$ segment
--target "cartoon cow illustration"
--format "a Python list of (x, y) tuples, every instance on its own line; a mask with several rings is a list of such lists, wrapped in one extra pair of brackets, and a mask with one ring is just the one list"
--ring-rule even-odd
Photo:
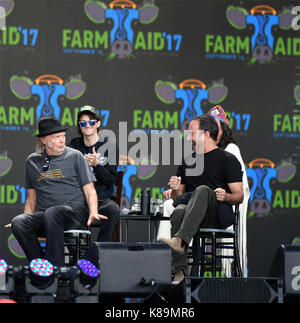
[(11, 159), (7, 157), (7, 153), (5, 152), (1, 154), (0, 155), (0, 177), (5, 176), (11, 169), (12, 165), (12, 161)]
[(300, 105), (300, 85), (296, 85), (294, 88), (293, 95), (294, 93), (294, 98), (295, 98), (297, 106), (298, 105)]
[(281, 13), (277, 13), (277, 11), (268, 5), (257, 5), (251, 9), (249, 13), (245, 8), (233, 6), (229, 6), (226, 11), (226, 15), (229, 22), (233, 27), (240, 30), (245, 29), (247, 25), (251, 25), (254, 27), (254, 31), (251, 40), (252, 59), (251, 64), (257, 61), (261, 64), (268, 62), (271, 62), (273, 55), (274, 42), (273, 27), (276, 26), (283, 30), (288, 30), (291, 26), (293, 16), (290, 9), (283, 9)]
[(272, 196), (272, 190), (270, 184), (272, 179), (276, 179), (278, 182), (285, 183), (291, 180), (295, 175), (296, 170), (295, 166), (290, 162), (283, 161), (276, 169), (274, 164), (271, 160), (264, 158), (257, 158), (249, 163), (249, 168), (246, 169), (247, 176), (252, 182), (252, 186), (250, 190), (250, 216), (255, 214), (259, 217), (269, 214), (271, 210)]
[(6, 17), (13, 11), (14, 7), (14, 1), (12, 0), (0, 0), (0, 7), (4, 8), (5, 12), (5, 15)]
[(124, 172), (123, 179), (122, 191), (121, 204), (121, 209), (126, 208), (130, 208), (133, 192), (131, 180), (135, 176), (140, 180), (147, 180), (156, 174), (157, 166), (153, 165), (137, 165), (134, 160), (127, 156), (120, 156), (118, 171)]
[(187, 79), (179, 84), (178, 88), (173, 82), (159, 80), (155, 84), (155, 92), (157, 96), (162, 102), (166, 104), (170, 104), (174, 103), (176, 99), (180, 99), (183, 103), (183, 107), (180, 113), (180, 121), (181, 127), (184, 131), (187, 127), (187, 124), (195, 117), (203, 114), (202, 105), (203, 100), (207, 100), (213, 104), (217, 104), (224, 100), (227, 95), (228, 89), (225, 85), (220, 82), (213, 82), (212, 86), (208, 88), (206, 84), (199, 80), (195, 79)]
[(112, 58), (116, 56), (119, 58), (129, 58), (133, 51), (134, 32), (132, 26), (133, 21), (137, 20), (143, 24), (149, 24), (155, 20), (158, 15), (159, 9), (153, 3), (147, 3), (143, 5), (138, 9), (136, 4), (132, 1), (126, 0), (115, 0), (109, 3), (108, 7), (101, 1), (95, 1), (87, 0), (84, 6), (87, 17), (93, 22), (99, 24), (104, 23), (107, 19), (111, 19), (113, 23), (113, 27), (110, 33), (110, 41), (112, 54), (109, 56)]
[(64, 95), (70, 100), (74, 100), (82, 96), (85, 91), (86, 85), (81, 79), (73, 79), (65, 85), (62, 79), (55, 75), (47, 74), (39, 77), (33, 82), (32, 80), (26, 77), (12, 76), (10, 80), (10, 88), (14, 95), (23, 100), (27, 100), (31, 98), (32, 95), (37, 95), (40, 100), (39, 104), (36, 109), (36, 119), (39, 120), (43, 116), (54, 116), (58, 119), (60, 119), (60, 107), (58, 103), (58, 97)]

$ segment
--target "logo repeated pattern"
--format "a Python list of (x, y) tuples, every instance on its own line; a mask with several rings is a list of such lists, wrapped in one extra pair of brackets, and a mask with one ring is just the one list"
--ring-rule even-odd
[[(282, 217), (292, 217), (300, 206), (299, 185), (299, 147), (297, 140), (300, 136), (300, 83), (299, 79), (300, 35), (292, 25), (296, 18), (291, 1), (271, 1), (267, 4), (252, 5), (251, 1), (244, 1), (242, 5), (235, 5), (229, 0), (222, 4), (212, 1), (208, 3), (186, 0), (160, 2), (155, 0), (80, 0), (71, 2), (62, 0), (60, 12), (50, 0), (42, 0), (49, 10), (43, 11), (38, 0), (28, 0), (27, 6), (22, 0), (0, 0), (0, 87), (0, 137), (1, 141), (0, 162), (0, 194), (1, 224), (9, 223), (12, 217), (23, 210), (27, 195), (22, 179), (24, 160), (32, 150), (37, 122), (44, 116), (55, 116), (75, 134), (78, 108), (86, 103), (95, 106), (102, 118), (102, 126), (116, 131), (119, 121), (126, 121), (137, 132), (142, 130), (148, 133), (177, 129), (186, 130), (192, 118), (207, 113), (216, 103), (223, 106), (245, 162), (251, 193), (248, 208), (248, 221), (260, 221), (264, 219), (285, 223)], [(124, 171), (121, 207), (128, 207), (144, 188), (151, 188), (152, 197), (161, 197), (169, 178), (157, 165), (143, 165), (125, 155), (120, 157), (120, 170)], [(25, 256), (10, 232), (6, 237), (7, 245), (1, 252), (21, 259)], [(293, 234), (289, 242), (299, 243), (298, 235)], [(274, 236), (274, 245), (278, 242)]]

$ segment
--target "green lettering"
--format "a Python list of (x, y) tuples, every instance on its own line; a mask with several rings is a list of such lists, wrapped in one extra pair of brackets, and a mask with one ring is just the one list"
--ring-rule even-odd
[(63, 112), (63, 115), (61, 121), (62, 125), (66, 125), (73, 126), (73, 122), (72, 115), (70, 111), (70, 108), (66, 107)]
[(133, 127), (136, 128), (138, 128), (139, 121), (140, 123), (142, 120), (141, 116), (142, 112), (142, 110), (134, 110), (133, 123), (134, 123)]
[(210, 52), (211, 48), (213, 48), (214, 42), (213, 43), (214, 35), (207, 34), (205, 37), (205, 52)]
[(2, 185), (0, 187), (0, 200), (1, 204), (4, 204), (5, 202), (5, 187), (6, 186)]
[(291, 132), (291, 124), (290, 120), (289, 115), (284, 115), (283, 124), (282, 122), (282, 127), (281, 131), (284, 132), (286, 131)]
[(4, 123), (2, 124), (7, 125), (7, 119), (6, 112), (4, 106), (0, 106), (0, 123)]
[(146, 50), (146, 44), (143, 33), (142, 32), (138, 32), (137, 35), (135, 44), (134, 49), (137, 50), (141, 48), (141, 49)]
[(280, 190), (276, 190), (273, 203), (272, 208), (276, 208), (278, 205), (280, 208), (284, 208), (284, 203), (281, 191)]
[(282, 37), (278, 37), (275, 48), (274, 53), (275, 55), (282, 54), (282, 55), (286, 55), (286, 52), (283, 38)]
[(291, 207), (294, 208), (299, 208), (300, 206), (300, 198), (299, 191), (297, 190), (292, 190), (291, 193)]
[(10, 126), (12, 124), (19, 125), (18, 116), (19, 118), (19, 109), (17, 107), (11, 106), (9, 108), (9, 122)]
[(149, 111), (145, 111), (142, 124), (142, 128), (147, 128), (147, 127), (151, 129), (153, 127), (150, 113)]
[(77, 47), (82, 48), (82, 43), (79, 30), (75, 30), (73, 33), (73, 35), (71, 45), (72, 48)]
[(153, 114), (154, 120), (154, 128), (158, 128), (163, 129), (164, 127), (163, 123), (164, 115), (162, 111), (157, 110), (155, 111), (154, 112), (154, 116)]
[(101, 33), (98, 31), (96, 31), (95, 34), (95, 48), (99, 48), (100, 45), (104, 45), (103, 46), (106, 50), (108, 47), (108, 32), (106, 31), (105, 30), (101, 36)]
[(18, 31), (17, 27), (12, 26), (10, 27), (9, 28), (9, 44), (12, 45), (17, 45), (19, 43), (20, 37), (20, 33)]
[(300, 56), (300, 38), (293, 38), (293, 55), (296, 56)]
[(63, 32), (62, 43), (63, 41), (62, 45), (63, 47), (67, 47), (68, 45), (68, 43), (71, 39), (70, 35), (71, 31), (70, 29), (64, 29)]
[(289, 200), (290, 194), (289, 195), (290, 191), (288, 190), (286, 190), (285, 195), (285, 208), (289, 208), (289, 206), (290, 198)]
[(25, 121), (29, 122), (30, 125), (34, 125), (34, 112), (35, 112), (33, 107), (29, 109), (28, 113), (23, 106), (22, 108), (21, 106), (21, 110), (20, 113), (21, 111), (20, 115), (21, 113), (20, 122), (23, 126), (25, 122)]
[(147, 46), (148, 44), (148, 50), (152, 50), (152, 32), (148, 32), (148, 38), (147, 36), (148, 42)]
[(298, 114), (299, 115), (294, 115), (293, 118), (293, 132), (300, 132), (300, 115)]
[(2, 42), (1, 40), (0, 44), (6, 45), (7, 43), (7, 28), (6, 28), (2, 30)]
[(235, 46), (235, 40), (233, 36), (226, 36), (225, 41), (225, 49), (226, 53), (235, 53), (234, 44)]
[(222, 38), (219, 34), (216, 38), (214, 49), (214, 53), (218, 52), (223, 53), (224, 53), (224, 48)]
[(156, 50), (162, 50), (164, 47), (164, 43), (165, 41), (163, 37), (162, 38), (162, 33), (160, 32), (154, 32), (153, 49)]
[(239, 37), (241, 36), (237, 36), (236, 41), (236, 53), (239, 54), (242, 50), (245, 54), (249, 54), (250, 50), (250, 42), (249, 37), (245, 37), (243, 40)]
[(18, 192), (16, 190), (14, 185), (7, 185), (6, 198), (7, 205), (8, 204), (13, 204), (17, 202)]
[(84, 30), (83, 33), (83, 38), (84, 48), (93, 48), (93, 41), (94, 35), (92, 31), (88, 30)]
[(278, 131), (278, 127), (281, 125), (281, 121), (282, 115), (280, 114), (274, 114), (273, 119), (274, 117), (273, 122), (273, 126), (274, 132)]
[(170, 111), (166, 111), (165, 116), (165, 128), (167, 129), (171, 126), (175, 127), (174, 128), (174, 129), (178, 129), (178, 111), (173, 112), (172, 117), (169, 112)]
[(161, 189), (157, 187), (153, 187), (152, 190), (152, 198), (158, 199), (162, 199), (163, 197), (161, 191)]
[(142, 189), (139, 187), (137, 187), (135, 191), (134, 198), (140, 198), (141, 197), (141, 193)]

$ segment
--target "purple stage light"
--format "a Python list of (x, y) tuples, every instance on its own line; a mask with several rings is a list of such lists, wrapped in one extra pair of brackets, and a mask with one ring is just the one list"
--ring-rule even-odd
[(89, 261), (84, 259), (80, 259), (78, 262), (78, 266), (84, 274), (88, 275), (90, 277), (94, 278), (98, 277), (99, 273), (97, 267)]

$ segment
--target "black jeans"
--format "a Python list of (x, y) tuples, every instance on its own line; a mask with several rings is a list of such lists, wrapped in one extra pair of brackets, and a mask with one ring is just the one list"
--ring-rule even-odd
[[(74, 229), (85, 229), (87, 224), (88, 214), (83, 209), (73, 208), (70, 206), (63, 205), (51, 207), (44, 211), (39, 211), (28, 214), (21, 214), (15, 217), (12, 221), (12, 231), (22, 248), (29, 262), (33, 259), (38, 258), (44, 258), (51, 262), (55, 266), (64, 266), (64, 231)], [(37, 239), (39, 237), (46, 237), (46, 245), (45, 254), (43, 254), (41, 247)]]
[(101, 220), (100, 224), (95, 224), (92, 226), (99, 226), (99, 231), (97, 237), (97, 241), (100, 242), (109, 242), (112, 240), (113, 234), (117, 225), (120, 213), (120, 210), (118, 205), (115, 201), (108, 199), (104, 199), (106, 200), (98, 200), (98, 213), (102, 215), (106, 216), (109, 218), (106, 220)]

